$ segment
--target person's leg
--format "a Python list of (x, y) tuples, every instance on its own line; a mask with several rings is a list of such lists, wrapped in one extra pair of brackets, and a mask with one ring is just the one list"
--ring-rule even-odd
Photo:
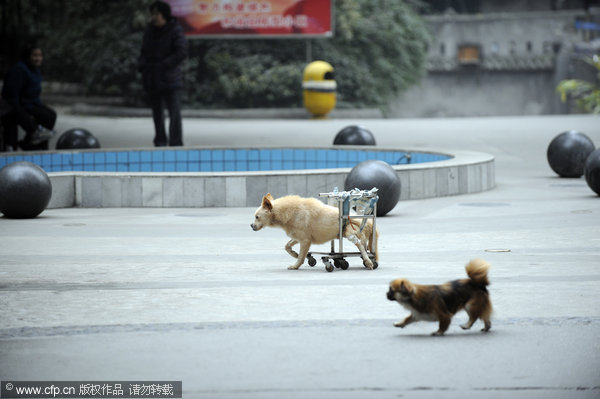
[(169, 146), (183, 146), (182, 133), (182, 122), (180, 102), (180, 95), (178, 90), (174, 90), (166, 93), (165, 97), (167, 104), (169, 115)]
[(32, 108), (30, 112), (34, 117), (38, 124), (49, 130), (53, 130), (56, 122), (57, 116), (56, 112), (48, 106), (44, 104), (38, 104)]
[(153, 119), (154, 124), (155, 128), (155, 136), (153, 141), (154, 145), (158, 147), (167, 145), (167, 139), (165, 129), (164, 113), (163, 96), (159, 93), (151, 93), (149, 96), (152, 109)]
[[(55, 134), (54, 127), (56, 123), (57, 113), (51, 108), (45, 104), (41, 104), (41, 110), (40, 117), (38, 120), (39, 124), (51, 131), (53, 135)], [(49, 146), (49, 140), (40, 143), (40, 149), (48, 150)]]
[[(39, 149), (32, 146), (39, 144), (39, 141), (35, 140), (36, 133), (38, 125), (34, 117), (28, 111), (21, 107), (16, 107), (13, 109), (14, 117), (17, 123), (25, 132), (25, 138), (18, 142), (18, 146), (25, 150), (32, 150)], [(17, 134), (18, 137), (18, 131)]]
[[(23, 122), (19, 122), (26, 132), (26, 137), (20, 144), (24, 150), (48, 150), (48, 142), (56, 133), (53, 129), (56, 121), (57, 115), (55, 111), (42, 103), (30, 106), (25, 110), (29, 118), (23, 118)], [(30, 130), (35, 126), (35, 130), (31, 134)], [(32, 118), (33, 123), (30, 122)]]
[(35, 119), (33, 115), (23, 108), (21, 107), (15, 107), (13, 110), (15, 119), (20, 127), (24, 130), (26, 134), (26, 138), (32, 136), (37, 129), (38, 124)]
[(14, 151), (18, 150), (18, 123), (14, 112), (11, 111), (6, 114), (2, 116), (1, 122), (3, 127), (4, 148), (0, 150), (5, 151), (10, 149)]

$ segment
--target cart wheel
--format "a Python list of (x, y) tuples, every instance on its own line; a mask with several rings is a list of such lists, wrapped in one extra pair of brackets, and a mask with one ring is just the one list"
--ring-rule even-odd
[(315, 266), (317, 262), (315, 258), (311, 256), (309, 256), (308, 259), (308, 265), (312, 267), (314, 267)]
[(334, 259), (334, 265), (336, 268), (340, 268), (344, 267), (342, 265), (343, 259)]
[(373, 263), (373, 269), (377, 269), (378, 267), (378, 262), (374, 260), (372, 261)]
[(349, 267), (349, 262), (344, 259), (343, 258), (340, 262), (341, 265), (340, 266), (342, 270), (347, 270)]
[(325, 263), (325, 268), (327, 272), (332, 272), (334, 270), (334, 266), (328, 261), (326, 262)]
[[(373, 259), (371, 260), (373, 264), (373, 269), (376, 269), (378, 266), (377, 262)], [(363, 263), (364, 267), (368, 268), (365, 261), (363, 261)]]

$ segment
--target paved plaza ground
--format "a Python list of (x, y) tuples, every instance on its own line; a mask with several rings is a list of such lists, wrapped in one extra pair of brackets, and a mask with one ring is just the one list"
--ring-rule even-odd
[[(285, 234), (276, 228), (255, 232), (250, 229), (254, 208), (49, 209), (33, 220), (0, 219), (0, 380), (96, 381), (119, 380), (182, 380), (184, 398), (600, 398), (600, 198), (589, 189), (584, 179), (558, 178), (547, 165), (546, 150), (551, 139), (564, 130), (579, 129), (600, 145), (600, 118), (592, 116), (546, 116), (415, 120), (366, 119), (296, 120), (266, 119), (185, 119), (184, 130), (186, 146), (273, 145), (330, 146), (337, 131), (349, 124), (363, 124), (374, 133), (379, 147), (482, 151), (496, 156), (496, 189), (476, 194), (400, 202), (387, 216), (378, 218), (380, 268), (367, 271), (355, 257), (350, 259), (350, 270), (327, 273), (321, 263), (295, 271), (286, 270), (293, 260), (284, 250)], [(458, 313), (444, 337), (430, 337), (437, 325), (423, 322), (400, 329), (391, 326), (408, 312), (385, 298), (389, 281), (402, 276), (419, 283), (439, 283), (464, 276), (464, 263), (477, 256), (492, 263), (490, 293), (495, 310), (490, 333), (480, 333), (480, 321), (469, 331), (460, 330), (466, 313)], [(60, 115), (57, 130), (87, 126), (106, 148), (149, 146), (153, 135), (150, 118), (110, 118)]]

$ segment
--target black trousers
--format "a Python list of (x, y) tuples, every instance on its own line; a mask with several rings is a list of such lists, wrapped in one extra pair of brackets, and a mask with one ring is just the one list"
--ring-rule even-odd
[[(153, 92), (149, 94), (150, 102), (152, 108), (153, 118), (155, 129), (155, 136), (153, 141), (155, 146), (166, 146), (167, 144), (171, 146), (183, 146), (182, 131), (182, 122), (179, 90), (169, 90), (167, 91)], [(169, 133), (167, 138), (165, 128), (165, 119), (164, 114), (165, 104), (168, 111), (169, 117)]]
[[(12, 107), (10, 111), (2, 117), (2, 122), (4, 129), (3, 133), (4, 137), (4, 146), (11, 146), (15, 151), (18, 147), (18, 127), (20, 126), (26, 133), (26, 138), (35, 132), (38, 126), (41, 125), (48, 129), (54, 129), (57, 117), (56, 113), (53, 109), (42, 103), (33, 105), (27, 107), (27, 109), (20, 107), (16, 108)], [(46, 142), (26, 149), (48, 149), (48, 143)]]

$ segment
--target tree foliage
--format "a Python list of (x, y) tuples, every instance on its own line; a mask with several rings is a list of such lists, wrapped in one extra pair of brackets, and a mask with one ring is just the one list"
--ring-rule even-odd
[[(136, 66), (143, 31), (148, 19), (148, 0), (106, 0), (102, 1), (80, 0), (0, 0), (0, 4), (5, 10), (3, 21), (6, 27), (4, 36), (17, 35), (21, 44), (26, 37), (41, 36), (45, 54), (44, 75), (45, 79), (81, 83), (88, 94), (121, 96), (138, 105), (143, 95)], [(409, 2), (394, 0), (335, 0), (335, 33), (333, 38), (311, 39), (312, 60), (323, 59), (334, 66), (338, 88), (338, 103), (342, 106), (384, 106), (397, 94), (419, 80), (423, 73), (428, 34), (424, 23)], [(302, 106), (301, 82), (303, 70), (307, 63), (307, 41), (303, 39), (263, 39), (259, 40), (189, 39), (189, 55), (184, 65), (185, 79), (184, 102), (189, 106), (212, 107), (267, 107)]]
[(600, 56), (596, 54), (589, 58), (583, 60), (596, 70), (595, 80), (591, 82), (578, 79), (574, 79), (564, 80), (559, 83), (557, 90), (560, 93), (562, 102), (566, 102), (569, 96), (575, 99), (575, 103), (578, 109), (584, 112), (598, 114), (600, 114)]

